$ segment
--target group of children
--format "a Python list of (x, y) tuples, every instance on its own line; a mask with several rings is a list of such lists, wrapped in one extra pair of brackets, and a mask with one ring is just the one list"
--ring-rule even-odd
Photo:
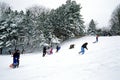
[[(52, 50), (53, 50), (52, 46), (49, 48), (47, 50), (45, 45), (43, 48), (43, 57), (47, 54), (45, 53), (52, 54), (53, 53)], [(88, 44), (88, 42), (85, 42), (81, 47), (81, 51), (78, 53), (81, 54), (81, 53), (84, 54), (85, 53), (85, 49), (88, 50), (87, 46)], [(98, 41), (98, 35), (96, 35), (96, 41), (92, 42), (94, 43), (97, 43)], [(69, 48), (70, 49), (74, 48), (75, 45), (73, 44), (71, 44)], [(58, 52), (58, 51), (60, 48), (61, 47), (57, 45), (56, 48), (56, 52)]]
[[(15, 68), (19, 67), (20, 51), (19, 50), (15, 50), (15, 51), (12, 55), (13, 59), (13, 63), (11, 64), (10, 65), (11, 68)], [(45, 57), (46, 54), (50, 54), (48, 55), (53, 54), (53, 50), (52, 46), (50, 47), (44, 46), (43, 49), (43, 53), (42, 57)], [(84, 54), (85, 53), (85, 49), (89, 50), (88, 49), (87, 47), (88, 43), (86, 41), (81, 47), (81, 51), (78, 53), (81, 54), (81, 53)], [(59, 51), (61, 47), (58, 45), (56, 47), (56, 52), (58, 52)], [(70, 45), (70, 46), (69, 50), (70, 49), (74, 48), (74, 44)], [(92, 43), (94, 43), (98, 42), (98, 34), (96, 37), (96, 41)]]
[[(43, 58), (46, 54), (50, 55), (53, 54), (53, 50), (52, 46), (50, 47), (44, 46), (43, 49), (43, 56), (42, 54)], [(56, 48), (56, 52), (58, 52), (59, 51), (61, 47), (57, 45)]]

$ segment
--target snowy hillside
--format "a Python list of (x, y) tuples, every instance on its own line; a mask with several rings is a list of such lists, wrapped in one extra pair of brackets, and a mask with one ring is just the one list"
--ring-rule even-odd
[[(97, 43), (92, 43), (95, 41), (95, 37), (91, 37), (87, 36), (88, 37), (82, 37), (84, 38), (70, 40), (66, 42), (61, 45), (61, 50), (57, 53), (55, 53), (55, 49), (53, 55), (47, 55), (44, 57), (42, 57), (42, 53), (30, 54), (25, 54), (21, 55), (20, 62), (20, 67), (15, 69), (13, 69), (9, 68), (9, 66), (12, 62), (12, 57), (9, 55), (0, 55), (0, 80), (120, 80), (120, 42), (120, 36), (106, 37), (99, 37), (99, 42)], [(81, 46), (84, 42), (88, 42), (88, 50), (85, 50), (85, 54), (83, 55), (78, 54), (78, 53), (80, 50)], [(69, 45), (71, 44), (75, 44), (75, 48), (73, 49), (69, 49)]]

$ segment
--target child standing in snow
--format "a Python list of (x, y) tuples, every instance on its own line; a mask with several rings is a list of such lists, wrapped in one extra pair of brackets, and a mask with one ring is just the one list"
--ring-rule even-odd
[(92, 43), (94, 43), (98, 42), (98, 35), (96, 35), (96, 41)]
[(50, 50), (50, 54), (53, 54), (53, 48), (51, 46)]
[(19, 64), (20, 52), (19, 50), (15, 50), (15, 52), (13, 54), (13, 63), (9, 66), (13, 68), (19, 67)]
[(57, 45), (56, 48), (56, 52), (58, 52), (59, 51), (61, 47)]
[(44, 46), (43, 49), (43, 56), (42, 54), (43, 58), (46, 54), (46, 46)]
[(48, 54), (53, 54), (53, 50), (52, 45), (47, 51)]
[(14, 60), (14, 65), (15, 67), (19, 67), (19, 63), (20, 53), (19, 49), (18, 51), (17, 49), (13, 56)]
[(86, 48), (88, 51), (87, 45), (89, 44), (87, 42), (85, 43), (81, 46), (81, 52), (80, 50), (79, 55), (80, 53), (84, 54), (85, 52), (84, 48)]

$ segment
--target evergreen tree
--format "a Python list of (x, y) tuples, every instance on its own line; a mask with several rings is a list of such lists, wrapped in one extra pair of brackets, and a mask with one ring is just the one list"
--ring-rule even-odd
[(16, 10), (14, 13), (14, 17), (13, 20), (15, 25), (16, 23), (17, 28), (17, 30), (16, 28), (18, 38), (17, 43), (18, 43), (17, 46), (26, 46), (24, 45), (25, 43), (25, 36), (26, 38), (25, 32), (26, 34), (23, 23), (25, 15), (23, 11), (17, 12)]
[(55, 24), (53, 24), (54, 28), (54, 34), (58, 37), (62, 39), (67, 39), (71, 37), (75, 37), (75, 36), (83, 34), (84, 27), (83, 25), (84, 21), (82, 20), (82, 16), (80, 14), (80, 9), (81, 9), (80, 5), (78, 5), (75, 1), (67, 0), (66, 3), (67, 4), (64, 4), (58, 8), (56, 9), (54, 14), (56, 15), (53, 16), (53, 20), (56, 22), (52, 22)]
[[(47, 42), (48, 43), (49, 34), (50, 30), (49, 25), (48, 15), (49, 13), (49, 9), (47, 9), (43, 7), (39, 6), (41, 7), (36, 6), (32, 8), (30, 8), (30, 10), (32, 14), (35, 26), (34, 30), (35, 29), (34, 31), (36, 31), (34, 34), (34, 39), (37, 39), (33, 41), (37, 42), (35, 43), (38, 43), (39, 41), (39, 43), (43, 42)], [(35, 10), (37, 12), (32, 12)]]
[(5, 36), (4, 37), (3, 39), (4, 41), (4, 47), (6, 47), (13, 46), (14, 42), (13, 44), (13, 40), (17, 40), (17, 33), (16, 28), (16, 24), (14, 24), (13, 19), (13, 12), (10, 7), (7, 9), (6, 10), (3, 14), (1, 24), (0, 26), (3, 28), (1, 28), (2, 32), (1, 30), (1, 35)]
[(34, 27), (34, 21), (32, 19), (30, 14), (31, 14), (29, 10), (27, 10), (25, 16), (24, 16), (20, 25), (22, 25), (22, 27), (24, 31), (25, 32), (23, 32), (25, 36), (24, 39), (25, 43), (23, 44), (27, 46), (25, 47), (32, 48), (33, 46), (32, 44), (33, 42)]
[(93, 19), (92, 19), (89, 24), (87, 32), (89, 35), (95, 35), (96, 33), (96, 25)]
[(3, 48), (16, 47), (20, 48), (22, 46), (28, 50), (25, 51), (31, 50), (32, 52), (32, 49), (35, 50), (35, 48), (39, 48), (39, 46), (45, 43), (47, 43), (51, 45), (54, 41), (56, 38), (58, 41), (58, 38), (64, 40), (65, 40), (72, 37), (83, 35), (85, 29), (83, 24), (84, 22), (80, 13), (81, 6), (80, 5), (76, 3), (76, 1), (67, 0), (66, 2), (67, 3), (60, 6), (60, 7), (54, 10), (53, 8), (52, 10), (41, 7), (35, 7), (27, 9), (25, 13), (22, 11), (18, 12), (17, 10), (13, 11), (10, 7), (6, 6), (2, 6), (2, 8), (0, 3), (0, 51), (2, 47)]
[(111, 23), (111, 31), (110, 29), (111, 33), (111, 34), (116, 35), (120, 35), (120, 3), (116, 8), (113, 13), (110, 21)]

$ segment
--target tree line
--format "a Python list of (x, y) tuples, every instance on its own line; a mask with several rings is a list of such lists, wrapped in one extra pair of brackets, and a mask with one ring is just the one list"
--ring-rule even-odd
[[(56, 9), (52, 9), (46, 8), (42, 6), (33, 6), (26, 9), (26, 11), (20, 10), (22, 11), (12, 10), (11, 8), (7, 3), (1, 2), (0, 3), (0, 53), (6, 53), (9, 49), (18, 48), (31, 52), (36, 50), (40, 50), (43, 45), (46, 44), (50, 44), (50, 45), (59, 43), (60, 42), (66, 40), (70, 38), (83, 36), (86, 35), (94, 35), (96, 34), (104, 36), (107, 35), (120, 35), (120, 5), (118, 5), (116, 9), (113, 12), (111, 17), (109, 29), (101, 28), (103, 29), (97, 29), (97, 25), (93, 18), (91, 20), (88, 26), (85, 26), (84, 23), (83, 17), (81, 14), (81, 9), (82, 9), (81, 5), (76, 3), (76, 1), (67, 0), (65, 4), (63, 4), (57, 8)], [(87, 29), (85, 28), (88, 27)]]
[(78, 36), (82, 36), (84, 34), (84, 30), (85, 28), (83, 24), (84, 22), (81, 14), (80, 13), (81, 8), (80, 4), (77, 4), (76, 1), (67, 0), (65, 4), (63, 4), (59, 7), (56, 9), (49, 9), (42, 6), (34, 6), (27, 9), (25, 10), (27, 11), (22, 11), (12, 10), (10, 6), (7, 4), (3, 2), (4, 3), (0, 3), (0, 49), (2, 50), (4, 49), (5, 51), (11, 48), (17, 48), (17, 47), (32, 51), (32, 50), (39, 49), (40, 49), (41, 46), (46, 43), (48, 44), (57, 43), (57, 41), (63, 41), (72, 37)]
[(93, 35), (96, 34), (103, 36), (107, 36), (107, 35), (111, 36), (120, 35), (120, 3), (114, 10), (111, 15), (111, 19), (109, 20), (109, 24), (108, 28), (103, 27), (100, 29), (97, 28), (97, 24), (92, 18), (91, 20), (88, 27), (87, 32), (87, 34)]

